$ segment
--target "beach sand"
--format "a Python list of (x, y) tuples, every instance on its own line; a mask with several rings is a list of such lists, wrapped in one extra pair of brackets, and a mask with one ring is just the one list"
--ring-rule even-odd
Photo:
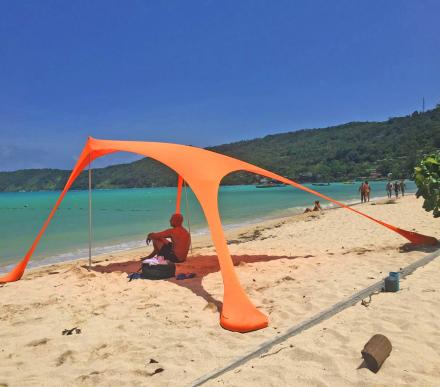
[[(259, 225), (226, 232), (237, 272), (244, 289), (256, 306), (270, 317), (269, 328), (244, 334), (227, 331), (220, 327), (218, 308), (221, 304), (223, 288), (216, 255), (207, 237), (195, 240), (193, 254), (185, 264), (179, 265), (178, 272), (196, 272), (195, 279), (158, 281), (136, 280), (129, 282), (126, 274), (137, 270), (137, 261), (148, 252), (140, 249), (97, 257), (92, 272), (87, 271), (84, 261), (69, 262), (27, 271), (22, 281), (0, 286), (0, 386), (119, 385), (184, 385), (250, 351), (259, 345), (386, 276), (389, 271), (396, 271), (435, 250), (435, 248), (413, 248), (400, 236), (360, 216), (341, 208), (264, 222)], [(437, 385), (440, 378), (440, 258), (401, 281), (401, 292), (376, 294), (368, 307), (358, 304), (274, 347), (268, 353), (207, 383), (212, 386), (349, 385)], [(412, 195), (396, 201), (381, 200), (356, 207), (368, 214), (405, 229), (440, 237), (440, 221), (421, 208), (422, 202)], [(378, 332), (391, 339), (393, 351), (377, 375), (362, 366), (361, 350), (370, 337)], [(81, 328), (80, 334), (62, 335), (64, 328)]]

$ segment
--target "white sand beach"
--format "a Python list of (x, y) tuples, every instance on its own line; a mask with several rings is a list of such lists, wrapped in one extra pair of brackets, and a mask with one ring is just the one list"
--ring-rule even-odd
[[(414, 248), (402, 237), (344, 208), (274, 220), (227, 233), (237, 272), (244, 289), (256, 306), (270, 317), (269, 328), (244, 334), (227, 331), (220, 327), (218, 308), (221, 304), (223, 287), (215, 252), (206, 237), (195, 240), (193, 254), (186, 263), (178, 265), (178, 273), (193, 272), (197, 274), (194, 279), (157, 281), (139, 280), (128, 281), (128, 273), (137, 271), (139, 258), (147, 254), (146, 248), (95, 257), (95, 266), (90, 273), (82, 260), (27, 271), (21, 281), (0, 286), (0, 386), (120, 385), (144, 385), (167, 386), (184, 385), (246, 353), (262, 343), (386, 276), (389, 271), (396, 271), (435, 250), (427, 247)], [(207, 383), (211, 385), (241, 386), (246, 385), (276, 386), (285, 385), (437, 385), (440, 378), (440, 309), (439, 258), (402, 281), (399, 293), (383, 293), (373, 296), (368, 307), (358, 304), (271, 349), (268, 353)], [(440, 238), (440, 221), (421, 208), (422, 202), (412, 195), (396, 201), (381, 200), (358, 206), (366, 213), (402, 228)], [(386, 335), (394, 346), (391, 354), (377, 375), (362, 367), (361, 348), (376, 332)], [(80, 327), (80, 334), (61, 335), (65, 328)]]

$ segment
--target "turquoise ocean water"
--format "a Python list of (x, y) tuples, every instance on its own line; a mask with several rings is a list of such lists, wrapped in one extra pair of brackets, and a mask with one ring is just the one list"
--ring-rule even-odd
[[(148, 232), (160, 230), (169, 227), (168, 219), (175, 209), (176, 188), (147, 188), (137, 189), (93, 190), (93, 254), (120, 250), (145, 245), (144, 239)], [(4, 272), (21, 259), (30, 246), (59, 196), (60, 192), (20, 192), (16, 193), (0, 193), (0, 272)], [(220, 188), (219, 198), (220, 210), (225, 229), (250, 223), (255, 223), (260, 220), (303, 212), (304, 208), (313, 206), (314, 196), (292, 187), (281, 187), (265, 189), (258, 189), (253, 186), (229, 186)], [(54, 217), (34, 254), (30, 266), (36, 266), (88, 256), (88, 191), (69, 191)], [(328, 186), (305, 185), (315, 190), (346, 203), (359, 202), (358, 183), (352, 185), (340, 183), (333, 183)], [(207, 225), (200, 206), (191, 191), (188, 189), (188, 206), (193, 234), (207, 233)], [(372, 182), (372, 197), (386, 196), (385, 182)], [(417, 190), (414, 182), (406, 182), (407, 193), (413, 193)], [(187, 216), (185, 190), (182, 196), (182, 214)], [(321, 204), (328, 205), (325, 201), (320, 200)]]

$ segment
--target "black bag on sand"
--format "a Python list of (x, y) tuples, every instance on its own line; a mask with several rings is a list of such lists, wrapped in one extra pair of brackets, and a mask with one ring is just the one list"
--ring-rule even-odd
[(147, 263), (143, 263), (142, 265), (141, 278), (146, 279), (157, 280), (171, 278), (175, 276), (176, 268), (174, 262), (168, 262), (168, 264), (151, 265)]

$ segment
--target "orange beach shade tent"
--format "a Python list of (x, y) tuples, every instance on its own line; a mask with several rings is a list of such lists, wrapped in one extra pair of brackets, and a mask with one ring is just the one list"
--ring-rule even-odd
[(268, 177), (310, 193), (362, 216), (399, 234), (415, 244), (437, 244), (436, 238), (404, 230), (376, 219), (360, 211), (286, 178), (256, 166), (233, 158), (200, 148), (189, 146), (167, 143), (128, 141), (100, 140), (89, 137), (83, 150), (68, 180), (55, 205), (30, 248), (22, 260), (7, 275), (0, 278), (0, 283), (16, 281), (21, 278), (32, 255), (47, 227), (69, 188), (81, 172), (85, 168), (94, 160), (105, 155), (121, 151), (129, 152), (152, 158), (164, 164), (175, 171), (180, 177), (178, 187), (178, 205), (183, 180), (189, 185), (200, 203), (207, 220), (213, 242), (217, 252), (224, 285), (224, 297), (220, 320), (221, 327), (238, 332), (246, 332), (263, 328), (268, 326), (268, 318), (253, 305), (243, 290), (236, 275), (223, 231), (218, 206), (218, 192), (220, 183), (223, 177), (232, 172), (239, 171), (246, 171)]

